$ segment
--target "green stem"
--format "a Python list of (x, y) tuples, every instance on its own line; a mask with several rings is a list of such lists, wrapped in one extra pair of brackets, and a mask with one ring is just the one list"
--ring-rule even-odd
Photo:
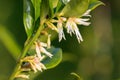
[[(31, 40), (24, 48), (22, 54), (20, 58), (20, 59), (25, 57), (26, 54), (29, 49), (34, 42), (38, 37), (40, 34), (40, 33), (44, 26), (43, 25), (42, 23), (41, 25), (38, 29), (35, 35), (34, 34), (34, 38), (33, 36)], [(21, 64), (20, 62), (19, 62), (16, 67), (13, 73), (10, 78), (10, 80), (14, 80), (15, 77), (20, 68)]]

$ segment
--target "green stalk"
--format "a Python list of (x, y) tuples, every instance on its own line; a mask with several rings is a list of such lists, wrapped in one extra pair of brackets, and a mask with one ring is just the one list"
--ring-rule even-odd
[[(35, 35), (33, 36), (35, 37), (32, 37), (31, 41), (25, 46), (21, 55), (20, 59), (25, 57), (26, 54), (29, 49), (34, 42), (38, 37), (40, 34), (40, 33), (44, 26), (43, 25), (42, 23), (41, 25), (38, 29)], [(10, 80), (14, 80), (14, 79), (16, 75), (19, 70), (22, 63), (20, 62), (19, 62), (16, 67), (13, 73), (10, 78)]]

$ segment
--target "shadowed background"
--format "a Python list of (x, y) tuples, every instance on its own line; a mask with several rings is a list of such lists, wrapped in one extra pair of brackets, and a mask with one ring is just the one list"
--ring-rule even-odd
[[(63, 54), (63, 61), (56, 68), (45, 71), (40, 75), (39, 75), (33, 80), (75, 80), (69, 77), (71, 72), (75, 72), (80, 75), (80, 77), (84, 80), (120, 80), (120, 44), (120, 36), (119, 38), (120, 30), (119, 32), (120, 26), (120, 1), (118, 0), (101, 0), (106, 4), (105, 6), (101, 6), (97, 8), (91, 13), (92, 15), (91, 21), (92, 23), (89, 27), (79, 26), (80, 31), (83, 37), (84, 41), (79, 44), (77, 41), (75, 36), (71, 37), (70, 36), (66, 34), (67, 41), (63, 41), (59, 43), (57, 39), (52, 42), (53, 45), (57, 47), (62, 47), (64, 53)], [(14, 58), (15, 57), (17, 56), (19, 58), (20, 51), (21, 51), (24, 45), (24, 43), (26, 39), (26, 35), (23, 24), (22, 19), (22, 0), (0, 0), (0, 80), (8, 80), (8, 78), (13, 70), (15, 66), (16, 62)], [(11, 57), (11, 53), (14, 53), (15, 55)]]

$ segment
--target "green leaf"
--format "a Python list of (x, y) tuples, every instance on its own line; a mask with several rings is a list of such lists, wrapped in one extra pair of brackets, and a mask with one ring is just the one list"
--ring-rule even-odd
[(49, 13), (49, 17), (52, 18), (54, 17), (54, 10), (57, 6), (58, 5), (58, 1), (61, 1), (59, 0), (48, 0), (49, 2), (49, 11), (50, 9)]
[[(1, 40), (4, 45), (8, 50), (11, 54), (15, 60), (17, 60), (19, 55), (20, 55), (21, 52), (21, 48), (16, 41), (14, 37), (5, 27), (5, 26), (0, 25), (0, 42)], [(3, 52), (3, 54), (4, 54), (4, 53)]]
[(76, 80), (81, 80), (80, 76), (77, 74), (73, 72), (72, 71), (71, 75), (76, 77), (78, 79)]
[(52, 18), (54, 14), (54, 7), (56, 6), (57, 2), (56, 0), (54, 3), (54, 0), (42, 0), (41, 7), (41, 17), (40, 15), (41, 20), (45, 20), (47, 18)]
[(55, 13), (60, 12), (63, 8), (65, 5), (66, 4), (62, 4), (64, 3), (60, 0), (59, 0), (56, 7)]
[(54, 4), (53, 0), (49, 0), (49, 6), (48, 4), (50, 11), (49, 13), (50, 17), (52, 17), (54, 13), (53, 2)]
[(31, 0), (35, 10), (35, 21), (39, 18), (40, 14), (40, 10), (41, 0)]
[[(49, 58), (47, 55), (43, 61), (42, 59), (42, 62), (46, 67), (48, 69), (56, 67), (61, 61), (62, 59), (62, 50), (60, 48), (56, 48), (52, 47), (51, 48), (46, 51), (48, 51), (53, 55), (52, 58)], [(32, 47), (28, 50), (27, 55), (32, 55), (36, 54), (35, 48), (34, 44), (33, 46), (30, 46)]]
[(25, 30), (27, 34), (28, 38), (29, 37), (32, 35), (34, 28), (34, 8), (32, 3), (31, 0), (23, 0), (24, 5), (23, 6), (23, 19)]
[(47, 57), (47, 58), (43, 60), (44, 65), (48, 68), (46, 69), (50, 69), (55, 67), (61, 62), (62, 58), (62, 50), (60, 48), (56, 48), (52, 47), (52, 48), (48, 50), (53, 54), (53, 57), (51, 58)]
[(71, 73), (70, 74), (67, 78), (66, 80), (84, 80), (76, 73), (73, 72)]
[(90, 3), (89, 7), (87, 8), (91, 10), (92, 10), (99, 6), (100, 5), (106, 5), (102, 2), (97, 0), (91, 0)]
[(52, 0), (53, 4), (53, 8), (55, 8), (57, 6), (58, 2), (59, 1), (61, 0)]
[(63, 9), (61, 13), (61, 15), (62, 15), (66, 17), (78, 17), (82, 16), (85, 11), (86, 13), (86, 11), (88, 8), (89, 4), (89, 0), (71, 0), (70, 2), (66, 4), (66, 5)]
[(42, 0), (41, 3), (40, 11), (41, 9), (40, 13), (40, 17), (41, 23), (43, 23), (49, 15), (49, 8), (48, 4), (49, 6), (49, 1), (47, 0)]
[[(49, 33), (48, 34), (52, 35), (50, 38), (52, 42), (57, 36), (57, 32), (53, 30), (49, 29), (51, 28), (47, 28), (43, 30)], [(39, 40), (43, 42), (47, 42), (48, 35), (40, 35)]]

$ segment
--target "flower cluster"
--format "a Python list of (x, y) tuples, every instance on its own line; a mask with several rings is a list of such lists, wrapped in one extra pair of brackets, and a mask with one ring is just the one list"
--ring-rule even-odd
[[(28, 5), (29, 1), (24, 1), (25, 5), (23, 5), (25, 14), (23, 16), (24, 20), (24, 24), (28, 39), (27, 37), (27, 39), (24, 48), (22, 52), (23, 52), (20, 58), (20, 60), (18, 64), (15, 69), (14, 73), (12, 75), (10, 80), (14, 80), (12, 79), (17, 78), (29, 79), (30, 74), (28, 73), (33, 72), (35, 73), (39, 71), (41, 72), (47, 69), (55, 67), (61, 61), (62, 57), (62, 50), (58, 48), (51, 47), (51, 42), (50, 38), (52, 34), (52, 39), (56, 37), (56, 34), (54, 34), (55, 32), (58, 34), (58, 38), (59, 42), (63, 40), (63, 39), (66, 40), (66, 36), (64, 32), (64, 31), (71, 36), (74, 35), (75, 35), (79, 43), (83, 41), (83, 39), (78, 26), (82, 25), (83, 26), (88, 26), (91, 24), (90, 21), (90, 16), (91, 18), (90, 12), (95, 8), (103, 3), (98, 0), (88, 3), (90, 2), (86, 0), (81, 1), (75, 0), (77, 1), (65, 0), (59, 0), (51, 2), (46, 3), (46, 1), (42, 0), (43, 1), (39, 0), (37, 4), (34, 4), (34, 0), (32, 0)], [(78, 10), (79, 7), (84, 10)], [(47, 61), (47, 65), (43, 63)], [(51, 63), (55, 63), (53, 64), (51, 66)], [(49, 36), (48, 37), (48, 38), (45, 37)], [(88, 10), (85, 9), (87, 8)], [(85, 12), (83, 11), (86, 10)], [(36, 14), (31, 14), (34, 13)], [(83, 13), (82, 15), (80, 14)], [(51, 53), (52, 51), (52, 55)], [(32, 5), (34, 6), (31, 6)]]
[[(46, 69), (46, 68), (43, 63), (40, 62), (42, 61), (44, 57), (41, 57), (41, 61), (40, 58), (39, 59), (36, 55), (34, 56), (28, 56), (22, 59), (22, 62), (25, 62), (29, 64), (29, 68), (32, 69), (36, 74), (37, 70), (42, 72), (42, 70)], [(24, 70), (25, 70), (25, 69), (24, 68)]]
[(44, 61), (42, 60), (47, 56), (51, 58), (52, 58), (53, 55), (45, 49), (48, 48), (50, 48), (50, 35), (48, 35), (48, 38), (47, 43), (42, 42), (38, 41), (34, 42), (35, 44), (35, 48), (36, 54), (31, 56), (27, 56), (20, 60), (21, 63), (25, 63), (21, 66), (20, 71), (21, 72), (16, 75), (16, 79), (17, 77), (22, 78), (29, 79), (29, 75), (27, 74), (21, 73), (23, 72), (32, 70), (33, 71), (36, 73), (37, 71), (41, 71), (41, 72), (46, 69), (45, 65), (40, 61)]
[(40, 42), (35, 42), (36, 50), (37, 55), (41, 60), (42, 55), (40, 54), (43, 53), (49, 57), (52, 58), (53, 55), (44, 48), (48, 46), (46, 43)]
[[(51, 20), (46, 22), (46, 23), (50, 29), (51, 27), (52, 30), (56, 30), (54, 31), (58, 32), (59, 36), (59, 41), (63, 40), (62, 39), (66, 40), (63, 29), (64, 29), (64, 28), (68, 31), (66, 32), (72, 36), (72, 34), (75, 34), (79, 43), (82, 41), (83, 41), (83, 39), (81, 35), (77, 25), (80, 25), (89, 26), (90, 24), (89, 20), (91, 20), (88, 18), (92, 16), (89, 14), (91, 10), (87, 10), (82, 16), (83, 17), (78, 18), (74, 17), (64, 18), (66, 17), (56, 17), (59, 19), (55, 20), (57, 19), (53, 19)], [(57, 27), (53, 24), (56, 23), (57, 23)]]
[[(75, 34), (79, 43), (82, 41), (83, 41), (83, 39), (79, 31), (79, 29), (77, 25), (82, 25), (86, 26), (90, 25), (89, 18), (87, 18), (92, 16), (90, 14), (89, 16), (90, 10), (87, 11), (83, 14), (81, 18), (72, 17), (66, 18), (61, 16), (57, 17), (57, 21), (56, 19), (48, 20), (44, 23), (47, 25), (47, 26), (53, 30), (54, 30), (58, 33), (59, 37), (59, 41), (63, 40), (62, 39), (66, 40), (65, 35), (63, 30), (64, 28), (68, 31), (66, 32), (72, 36), (72, 34)], [(48, 35), (48, 38), (46, 43), (44, 42), (42, 42), (38, 40), (34, 42), (36, 54), (31, 56), (27, 56), (22, 59), (21, 58), (21, 63), (24, 63), (22, 67), (21, 65), (20, 72), (15, 76), (17, 77), (29, 79), (29, 75), (27, 74), (22, 73), (26, 71), (31, 71), (31, 70), (35, 72), (36, 73), (37, 71), (41, 71), (41, 72), (46, 69), (45, 65), (41, 62), (46, 56), (50, 58), (52, 58), (53, 55), (49, 52), (48, 53), (47, 48), (50, 48), (51, 43), (50, 38), (51, 35), (46, 34)], [(56, 27), (55, 25), (54, 23), (56, 23)], [(84, 17), (86, 18), (83, 18)]]

